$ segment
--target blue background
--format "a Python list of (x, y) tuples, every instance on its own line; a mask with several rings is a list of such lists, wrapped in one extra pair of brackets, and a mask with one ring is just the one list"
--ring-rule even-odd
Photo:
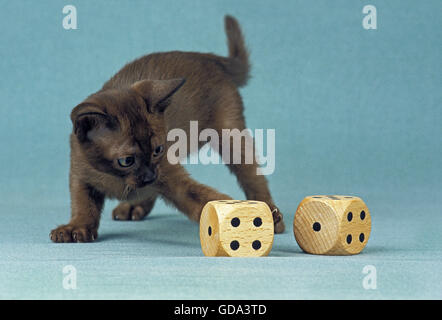
[[(223, 1), (1, 1), (0, 22), (0, 145), (0, 205), (0, 298), (402, 298), (442, 298), (442, 124), (442, 78), (441, 74), (442, 22), (440, 1), (265, 1), (261, 0)], [(150, 218), (140, 223), (111, 221), (110, 213), (116, 202), (108, 202), (103, 213), (99, 241), (92, 244), (51, 244), (48, 236), (50, 229), (69, 220), (69, 192), (68, 187), (70, 112), (73, 107), (96, 90), (128, 61), (151, 52), (174, 50), (227, 53), (222, 17), (227, 13), (237, 16), (251, 51), (252, 80), (242, 91), (248, 128), (276, 129), (276, 171), (268, 177), (274, 199), (285, 215), (287, 230), (285, 234), (276, 236), (273, 250), (267, 259), (209, 259), (203, 257), (199, 244), (198, 226), (173, 209), (158, 201)], [(294, 240), (291, 223), (297, 206), (303, 197), (311, 194), (349, 194), (361, 196), (370, 208), (373, 220), (372, 238), (361, 255), (349, 257), (323, 257), (303, 254)], [(187, 165), (195, 178), (237, 198), (244, 196), (224, 166)], [(73, 264), (78, 270), (78, 289), (70, 292), (62, 288), (62, 267)], [(377, 269), (378, 287), (375, 291), (362, 289), (362, 267), (373, 264)], [(376, 5), (378, 30), (362, 29), (362, 7), (368, 4)], [(64, 30), (62, 8), (68, 4), (77, 6), (78, 30)]]

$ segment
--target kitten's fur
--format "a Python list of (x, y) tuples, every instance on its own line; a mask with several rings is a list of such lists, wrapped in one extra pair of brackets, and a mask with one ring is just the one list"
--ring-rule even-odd
[[(181, 128), (189, 134), (190, 120), (197, 120), (199, 129), (212, 128), (218, 131), (221, 138), (221, 129), (245, 129), (242, 101), (237, 88), (246, 84), (249, 76), (249, 67), (248, 55), (238, 22), (233, 17), (225, 16), (225, 25), (228, 41), (229, 57), (221, 57), (211, 54), (180, 52), (155, 53), (138, 59), (126, 65), (99, 90), (73, 109), (71, 116), (73, 124), (73, 132), (70, 137), (71, 153), (70, 185), (72, 214), (69, 224), (60, 226), (51, 232), (50, 236), (53, 242), (88, 242), (96, 239), (100, 216), (105, 197), (116, 198), (122, 201), (111, 214), (115, 220), (140, 220), (150, 212), (158, 196), (175, 206), (193, 220), (198, 221), (203, 207), (207, 201), (232, 198), (193, 180), (180, 164), (173, 165), (168, 162), (166, 154), (171, 142), (166, 141), (168, 129)], [(229, 168), (236, 176), (248, 199), (265, 201), (274, 213), (275, 233), (283, 232), (284, 226), (282, 215), (273, 202), (264, 176), (256, 175), (257, 163), (251, 164), (228, 164)], [(134, 164), (126, 168), (120, 166), (118, 159), (127, 165), (134, 159)]]

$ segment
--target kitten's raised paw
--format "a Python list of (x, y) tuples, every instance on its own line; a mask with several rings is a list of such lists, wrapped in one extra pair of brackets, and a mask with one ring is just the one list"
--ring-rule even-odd
[(62, 225), (51, 231), (50, 235), (50, 239), (54, 242), (58, 243), (81, 242), (90, 242), (94, 241), (97, 237), (97, 229), (91, 229), (86, 226), (78, 226), (67, 224), (69, 225)]
[(128, 220), (139, 221), (143, 219), (147, 214), (147, 213), (142, 206), (138, 205), (133, 206), (128, 203), (121, 203), (113, 210), (112, 215), (112, 219), (115, 220), (127, 221)]

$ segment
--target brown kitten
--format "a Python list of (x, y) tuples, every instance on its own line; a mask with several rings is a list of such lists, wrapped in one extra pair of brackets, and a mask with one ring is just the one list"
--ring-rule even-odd
[[(96, 239), (100, 216), (105, 197), (118, 199), (122, 201), (112, 212), (114, 220), (140, 220), (150, 212), (158, 196), (182, 211), (192, 220), (199, 221), (201, 210), (207, 201), (232, 198), (193, 180), (180, 164), (170, 164), (165, 155), (172, 142), (166, 142), (167, 131), (174, 128), (182, 128), (189, 136), (190, 120), (198, 121), (199, 131), (209, 127), (218, 131), (220, 138), (222, 129), (245, 129), (242, 100), (237, 88), (246, 85), (249, 75), (248, 55), (238, 22), (233, 17), (225, 16), (225, 25), (228, 41), (229, 57), (221, 57), (211, 54), (180, 52), (155, 53), (138, 59), (126, 65), (99, 90), (73, 109), (71, 116), (73, 131), (70, 137), (71, 154), (70, 184), (72, 213), (70, 222), (53, 230), (50, 235), (53, 242), (88, 242)], [(265, 201), (274, 212), (275, 232), (283, 232), (284, 226), (282, 215), (273, 202), (264, 176), (256, 174), (257, 166), (255, 160), (253, 164), (228, 164), (229, 168), (236, 176), (248, 199)]]

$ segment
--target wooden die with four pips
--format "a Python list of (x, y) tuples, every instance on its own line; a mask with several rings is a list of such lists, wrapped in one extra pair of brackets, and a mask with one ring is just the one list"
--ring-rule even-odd
[(225, 200), (209, 201), (203, 209), (200, 220), (200, 238), (203, 253), (207, 256), (245, 256), (256, 257), (268, 255), (272, 247), (274, 235), (274, 227), (272, 214), (267, 204), (263, 202), (257, 201)]

